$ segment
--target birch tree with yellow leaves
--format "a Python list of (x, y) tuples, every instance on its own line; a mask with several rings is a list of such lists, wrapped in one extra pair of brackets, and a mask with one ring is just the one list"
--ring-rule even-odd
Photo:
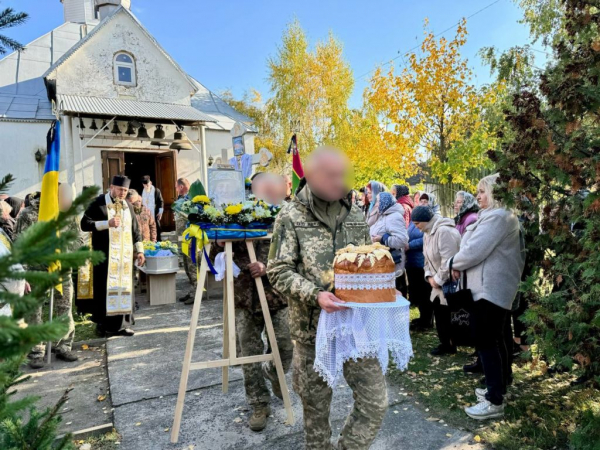
[(483, 119), (486, 108), (494, 102), (497, 90), (487, 89), (478, 90), (472, 82), (472, 73), (465, 58), (461, 57), (460, 50), (467, 40), (466, 20), (459, 22), (454, 39), (449, 41), (444, 37), (437, 39), (425, 24), (425, 36), (420, 48), (421, 55), (413, 52), (405, 55), (406, 66), (397, 74), (393, 67), (385, 74), (380, 68), (375, 73), (365, 94), (366, 101), (385, 126), (383, 133), (384, 140), (400, 154), (404, 155), (404, 164), (415, 165), (418, 160), (427, 161), (431, 176), (440, 184), (453, 183), (472, 189), (478, 175), (473, 169), (480, 169), (489, 165), (486, 152), (495, 145), (494, 133)]

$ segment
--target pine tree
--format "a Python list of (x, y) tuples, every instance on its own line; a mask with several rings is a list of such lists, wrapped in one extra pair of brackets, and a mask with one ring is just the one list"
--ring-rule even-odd
[[(9, 28), (23, 24), (28, 18), (28, 14), (23, 12), (16, 12), (10, 7), (0, 11), (0, 30)], [(22, 44), (4, 35), (0, 35), (0, 55), (5, 54), (8, 48), (14, 51), (19, 51), (23, 49)]]
[[(72, 207), (66, 212), (62, 213), (53, 221), (38, 223), (31, 227), (12, 244), (10, 253), (0, 258), (0, 306), (10, 304), (13, 316), (0, 316), (0, 448), (8, 450), (44, 450), (52, 448), (65, 449), (72, 447), (68, 436), (55, 444), (57, 428), (61, 419), (58, 413), (67, 399), (67, 391), (54, 407), (40, 413), (34, 408), (35, 398), (29, 397), (11, 402), (15, 387), (28, 379), (18, 370), (30, 349), (37, 343), (60, 339), (67, 330), (67, 323), (61, 318), (38, 325), (27, 325), (26, 320), (36, 309), (46, 301), (49, 289), (58, 284), (61, 277), (68, 276), (69, 268), (75, 269), (90, 260), (94, 263), (101, 261), (104, 254), (86, 249), (68, 253), (67, 245), (78, 236), (67, 229), (69, 222), (79, 215), (97, 192), (96, 187), (88, 189), (74, 201)], [(22, 296), (5, 290), (4, 286), (15, 280), (25, 280), (31, 284), (32, 292)], [(52, 273), (46, 271), (22, 270), (22, 266), (29, 267), (49, 266), (54, 261), (60, 261), (60, 270)], [(0, 192), (4, 191), (13, 180), (9, 174), (0, 183)], [(25, 410), (29, 412), (27, 421), (24, 417)]]
[(562, 15), (556, 22), (562, 24), (563, 29), (553, 34), (552, 45), (555, 58), (540, 75), (539, 85), (534, 88), (524, 88), (514, 95), (511, 108), (506, 109), (506, 117), (515, 136), (503, 150), (490, 153), (499, 168), (501, 185), (497, 191), (506, 203), (532, 215), (539, 214), (540, 220), (528, 221), (528, 235), (533, 237), (528, 248), (530, 264), (541, 269), (524, 283), (524, 289), (533, 299), (527, 318), (532, 327), (539, 349), (552, 362), (569, 369), (573, 367), (581, 368), (586, 376), (600, 382), (600, 248), (600, 133), (598, 110), (600, 106), (600, 12), (596, 1), (574, 0), (559, 0)]

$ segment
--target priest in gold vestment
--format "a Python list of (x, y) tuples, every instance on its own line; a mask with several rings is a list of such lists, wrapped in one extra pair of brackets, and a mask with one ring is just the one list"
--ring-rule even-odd
[(125, 176), (119, 175), (113, 177), (108, 193), (98, 196), (87, 209), (81, 221), (81, 229), (85, 232), (91, 232), (93, 250), (102, 251), (107, 259), (93, 268), (93, 299), (87, 301), (91, 303), (92, 320), (97, 324), (99, 333), (118, 334), (130, 336), (134, 334), (132, 329), (133, 319), (134, 292), (133, 288), (134, 257), (138, 265), (143, 265), (145, 260), (143, 251), (142, 238), (133, 209), (125, 200), (131, 180)]

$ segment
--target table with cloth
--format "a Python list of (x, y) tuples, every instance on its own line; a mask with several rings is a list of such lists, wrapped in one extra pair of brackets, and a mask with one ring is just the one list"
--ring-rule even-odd
[(350, 359), (369, 358), (377, 358), (384, 374), (387, 372), (390, 354), (394, 362), (399, 370), (405, 370), (413, 353), (409, 330), (409, 302), (398, 294), (395, 302), (383, 303), (344, 303), (347, 309), (331, 313), (321, 312), (318, 324), (314, 368), (332, 388), (343, 371), (343, 364)]

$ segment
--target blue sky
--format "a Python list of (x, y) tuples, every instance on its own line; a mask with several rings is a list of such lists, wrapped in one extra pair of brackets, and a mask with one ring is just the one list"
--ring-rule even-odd
[[(397, 0), (303, 0), (297, 1), (251, 0), (132, 0), (132, 11), (185, 70), (215, 92), (230, 88), (236, 97), (255, 87), (266, 97), (268, 92), (266, 59), (275, 54), (286, 25), (295, 18), (299, 20), (311, 43), (325, 39), (330, 29), (344, 45), (344, 53), (355, 74), (356, 83), (351, 106), (359, 106), (364, 88), (368, 85), (368, 76), (361, 76), (382, 64), (420, 43), (423, 35), (423, 20), (428, 16), (431, 28), (436, 34), (457, 23), (461, 17), (466, 17), (491, 4), (495, 0), (423, 0), (419, 1)], [(502, 49), (529, 42), (528, 27), (518, 23), (522, 13), (512, 0), (500, 0), (467, 21), (469, 36), (463, 51), (476, 75), (476, 84), (489, 82), (489, 70), (482, 66), (476, 54), (480, 47), (494, 45)], [(0, 0), (0, 8), (10, 7), (30, 13), (30, 19), (25, 25), (8, 30), (5, 34), (25, 44), (64, 22), (61, 0)], [(444, 37), (453, 38), (454, 29), (445, 33)]]

